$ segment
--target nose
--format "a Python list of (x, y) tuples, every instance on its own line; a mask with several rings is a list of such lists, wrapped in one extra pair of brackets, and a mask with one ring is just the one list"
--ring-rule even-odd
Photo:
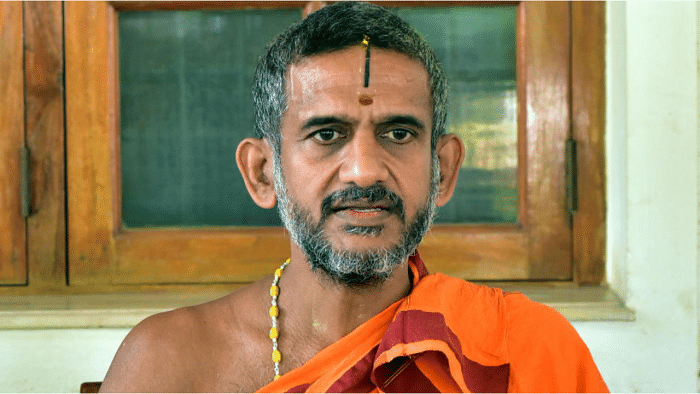
[(353, 183), (361, 187), (367, 187), (379, 182), (385, 183), (389, 176), (389, 171), (387, 167), (387, 153), (383, 146), (377, 139), (373, 130), (369, 129), (364, 131), (360, 130), (353, 134), (352, 140), (343, 147), (346, 151), (342, 157), (343, 161), (339, 174), (340, 181), (348, 184)]

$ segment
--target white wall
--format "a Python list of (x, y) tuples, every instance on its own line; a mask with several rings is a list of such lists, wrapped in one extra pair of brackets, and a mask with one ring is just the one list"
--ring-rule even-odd
[[(700, 2), (614, 2), (608, 4), (607, 67), (608, 71), (606, 144), (608, 191), (608, 282), (638, 314), (635, 322), (591, 322), (574, 324), (588, 345), (611, 390), (617, 392), (697, 392), (700, 388), (698, 379), (700, 322), (699, 315), (700, 247), (699, 201), (700, 157), (698, 147), (700, 95)], [(0, 331), (0, 392), (77, 392), (79, 382), (101, 380), (126, 330), (114, 329), (52, 330)]]
[(576, 323), (576, 327), (589, 346), (611, 390), (627, 392), (698, 392), (698, 334), (699, 263), (698, 184), (699, 174), (698, 135), (700, 131), (699, 38), (700, 2), (615, 2), (608, 4), (607, 69), (607, 117), (606, 152), (608, 184), (608, 281), (615, 290), (624, 297), (628, 306), (636, 311), (637, 321), (630, 323)]
[(80, 384), (87, 381), (102, 381), (104, 376), (119, 345), (127, 333), (128, 329), (98, 329), (88, 330), (67, 329), (58, 330), (0, 331), (0, 392), (78, 392)]

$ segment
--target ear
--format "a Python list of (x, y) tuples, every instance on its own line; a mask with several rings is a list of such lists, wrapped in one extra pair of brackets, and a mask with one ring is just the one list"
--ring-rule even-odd
[(247, 189), (251, 197), (257, 205), (263, 208), (269, 209), (275, 206), (277, 201), (274, 186), (273, 169), (273, 152), (269, 143), (266, 138), (259, 139), (255, 138), (245, 138), (238, 146), (236, 153), (236, 159), (238, 167), (241, 173)]
[(465, 151), (464, 146), (459, 136), (452, 134), (447, 134), (440, 137), (436, 147), (439, 163), (440, 173), (439, 193), (436, 202), (437, 206), (444, 206), (451, 198), (455, 188), (460, 168), (464, 159)]

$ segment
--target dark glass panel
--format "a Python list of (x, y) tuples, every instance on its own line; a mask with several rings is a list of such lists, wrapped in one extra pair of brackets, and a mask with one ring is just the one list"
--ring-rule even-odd
[(235, 152), (239, 141), (253, 134), (252, 102), (250, 88), (257, 59), (264, 48), (276, 35), (301, 18), (301, 10), (241, 10), (226, 12), (166, 11), (144, 12), (119, 12), (119, 33), (121, 112), (122, 221), (125, 227), (200, 226), (281, 226), (276, 210), (265, 210), (256, 206), (248, 195), (235, 161)]
[(450, 110), (448, 116), (447, 131), (460, 135), (465, 144), (466, 154), (455, 193), (450, 202), (440, 209), (436, 223), (473, 223), (506, 224), (516, 223), (518, 219), (517, 138), (517, 119), (515, 5), (494, 7), (428, 8), (414, 8), (396, 9), (397, 14), (414, 26), (431, 44), (444, 67), (450, 83)]

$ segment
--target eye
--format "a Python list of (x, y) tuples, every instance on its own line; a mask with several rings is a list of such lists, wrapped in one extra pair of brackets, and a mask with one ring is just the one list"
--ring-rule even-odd
[(406, 129), (400, 128), (396, 128), (398, 129), (393, 129), (383, 134), (383, 137), (387, 138), (396, 142), (408, 142), (414, 134), (412, 132)]
[(331, 129), (323, 129), (313, 133), (312, 138), (320, 142), (325, 143), (333, 142), (341, 138), (343, 136), (338, 132)]

